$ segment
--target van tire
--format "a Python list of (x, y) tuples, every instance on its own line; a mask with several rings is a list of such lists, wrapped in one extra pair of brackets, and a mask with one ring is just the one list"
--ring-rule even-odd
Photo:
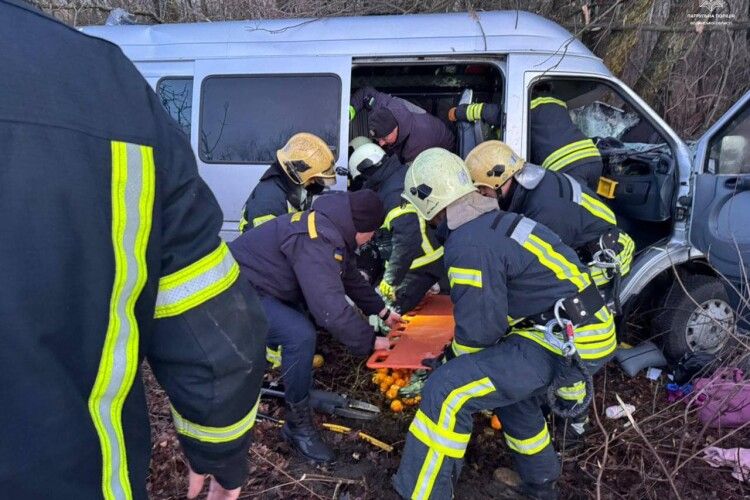
[(729, 336), (726, 330), (708, 320), (700, 320), (707, 314), (727, 325), (727, 330), (735, 324), (735, 314), (730, 304), (727, 292), (722, 282), (716, 277), (704, 275), (681, 274), (683, 288), (676, 279), (667, 295), (661, 312), (656, 314), (652, 321), (652, 332), (662, 335), (664, 353), (672, 361), (676, 361), (686, 354), (695, 351), (717, 352), (726, 342)]

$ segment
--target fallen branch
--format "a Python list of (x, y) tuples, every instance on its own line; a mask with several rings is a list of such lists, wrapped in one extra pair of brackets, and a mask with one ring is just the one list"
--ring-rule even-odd
[(681, 500), (681, 496), (673, 480), (672, 476), (660, 456), (640, 428), (629, 412), (625, 410), (625, 404), (617, 393), (615, 395), (616, 399), (625, 412), (626, 416), (630, 422), (633, 428), (643, 440), (659, 464), (668, 480), (671, 487), (677, 499)]

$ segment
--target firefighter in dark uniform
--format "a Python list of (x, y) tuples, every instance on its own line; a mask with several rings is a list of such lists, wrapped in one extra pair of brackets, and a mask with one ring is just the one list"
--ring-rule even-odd
[[(335, 185), (334, 157), (330, 149), (322, 139), (310, 133), (297, 133), (291, 137), (283, 148), (277, 151), (276, 160), (265, 172), (247, 200), (242, 212), (239, 229), (242, 233), (280, 215), (302, 211), (310, 208), (314, 196), (320, 194), (326, 186)], [(309, 168), (298, 169), (303, 161)]]
[[(530, 162), (546, 169), (570, 175), (579, 179), (593, 191), (597, 190), (603, 167), (600, 152), (592, 140), (586, 137), (572, 121), (565, 102), (545, 93), (532, 99), (530, 106), (529, 121), (530, 130), (529, 140)], [(472, 121), (481, 120), (493, 126), (500, 126), (502, 117), (502, 111), (499, 105), (487, 103), (462, 104), (449, 111), (449, 120)]]
[(389, 154), (395, 154), (406, 164), (411, 163), (417, 155), (428, 148), (439, 147), (450, 150), (454, 147), (455, 139), (453, 134), (445, 123), (438, 118), (428, 113), (423, 109), (403, 99), (377, 90), (371, 87), (362, 87), (352, 94), (350, 101), (350, 121), (363, 109), (368, 109), (368, 133)]
[(521, 214), (545, 225), (556, 233), (566, 245), (576, 250), (582, 262), (589, 263), (592, 277), (597, 286), (601, 287), (608, 284), (616, 271), (621, 278), (629, 272), (635, 248), (635, 244), (628, 234), (618, 228), (615, 214), (587, 187), (568, 174), (553, 172), (527, 162), (517, 155), (505, 144), (499, 141), (487, 141), (475, 147), (465, 159), (475, 185), (482, 194), (497, 198), (503, 210)]
[(368, 355), (375, 348), (387, 348), (390, 343), (382, 336), (377, 343), (373, 328), (364, 317), (347, 302), (347, 295), (365, 315), (378, 315), (390, 327), (398, 326), (402, 318), (389, 309), (356, 268), (356, 248), (368, 241), (384, 219), (382, 203), (371, 190), (363, 190), (352, 193), (331, 193), (316, 199), (312, 210), (280, 216), (245, 233), (229, 244), (240, 265), (243, 277), (256, 288), (269, 321), (269, 343), (272, 347), (281, 346), (281, 362), (286, 400), (286, 413), (282, 436), (305, 457), (318, 463), (331, 463), (336, 455), (321, 438), (313, 424), (309, 396), (312, 379), (312, 364), (316, 343), (316, 327), (303, 310), (303, 304), (318, 325), (329, 332), (355, 355)]
[(386, 215), (382, 230), (389, 236), (390, 242), (384, 275), (378, 287), (381, 294), (399, 312), (403, 314), (412, 310), (422, 299), (432, 286), (440, 281), (445, 274), (442, 258), (443, 248), (437, 241), (431, 229), (411, 205), (406, 203), (401, 196), (403, 189), (406, 168), (395, 155), (387, 156), (381, 147), (368, 141), (356, 149), (349, 159), (349, 172), (355, 182), (360, 176), (364, 178), (363, 187), (375, 191), (383, 203)]
[[(526, 162), (501, 141), (487, 141), (473, 148), (465, 160), (475, 186), (486, 196), (497, 199), (502, 210), (521, 214), (535, 221), (543, 224), (556, 233), (564, 244), (574, 249), (583, 263), (588, 263), (591, 276), (595, 284), (600, 288), (608, 285), (613, 278), (620, 279), (629, 272), (635, 248), (635, 244), (628, 234), (618, 228), (615, 215), (592, 191), (567, 174), (550, 171)], [(578, 418), (570, 420), (568, 428), (562, 432), (567, 446), (579, 445), (588, 425), (588, 418), (585, 414)], [(593, 374), (605, 364), (608, 358), (601, 358), (587, 364), (588, 371)], [(615, 286), (614, 294), (619, 293)]]
[[(574, 350), (584, 359), (592, 360), (608, 355), (616, 346), (613, 318), (591, 280), (587, 270), (551, 230), (523, 216), (499, 210), (496, 201), (478, 193), (463, 162), (457, 156), (440, 149), (430, 149), (419, 156), (406, 174), (404, 197), (445, 236), (445, 263), (450, 281), (456, 326), (455, 337), (445, 356), (450, 359), (431, 374), (422, 392), (422, 401), (409, 430), (399, 470), (394, 478), (394, 487), (403, 498), (452, 498), (472, 429), (472, 413), (487, 409), (498, 409), (508, 447), (511, 451), (526, 494), (534, 498), (556, 498), (555, 482), (561, 471), (538, 399), (550, 386), (565, 389), (567, 395), (586, 390), (584, 370), (577, 364), (567, 364), (568, 357)], [(562, 337), (559, 327), (571, 334)], [(556, 384), (566, 379), (566, 386)]]
[(209, 498), (236, 498), (248, 474), (247, 455), (264, 367), (263, 351), (267, 326), (255, 292), (239, 277), (239, 267), (218, 235), (223, 218), (215, 198), (199, 176), (188, 140), (162, 107), (156, 95), (116, 45), (83, 34), (23, 4), (0, 0), (0, 85), (0, 143), (2, 147), (0, 199), (4, 236), (0, 241), (2, 288), (0, 299), (3, 347), (0, 351), (0, 376), (3, 381), (3, 409), (0, 419), (0, 490), (16, 498), (145, 498), (151, 441), (141, 369), (145, 357), (169, 397), (176, 430), (190, 466), (190, 496), (196, 496), (207, 473), (214, 477)]

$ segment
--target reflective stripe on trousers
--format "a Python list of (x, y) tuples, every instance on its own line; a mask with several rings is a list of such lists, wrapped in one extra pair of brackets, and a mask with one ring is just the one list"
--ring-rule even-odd
[[(485, 377), (459, 387), (450, 392), (443, 402), (440, 412), (439, 421), (435, 423), (425, 416), (417, 424), (413, 422), (409, 432), (425, 444), (429, 449), (420, 471), (412, 498), (417, 499), (425, 499), (430, 497), (436, 479), (444, 457), (462, 458), (471, 435), (454, 432), (457, 414), (469, 399), (485, 396), (496, 390), (489, 378)], [(426, 433), (422, 430), (428, 426), (432, 433)]]
[(138, 369), (139, 327), (133, 310), (147, 280), (146, 252), (151, 228), (155, 193), (155, 171), (152, 147), (113, 141), (111, 145), (112, 163), (111, 171), (112, 237), (114, 261), (114, 277), (111, 296), (108, 324), (97, 374), (88, 402), (88, 408), (100, 442), (102, 454), (102, 495), (107, 500), (132, 498), (122, 423), (122, 411), (125, 400), (131, 388)]
[[(423, 391), (419, 412), (410, 426), (398, 471), (394, 477), (393, 485), (403, 498), (446, 500), (451, 498), (462, 467), (467, 444), (473, 428), (473, 414), (480, 411), (502, 408), (508, 418), (500, 417), (504, 427), (514, 437), (523, 441), (538, 434), (544, 425), (544, 417), (535, 394), (541, 393), (555, 377), (559, 360), (555, 355), (524, 338), (513, 336), (478, 352), (457, 357), (438, 367), (428, 379)], [(559, 461), (550, 444), (534, 455), (522, 455), (514, 452), (514, 460), (520, 460), (517, 469), (523, 481), (534, 482), (540, 477), (555, 480), (559, 475)]]
[(508, 432), (504, 432), (505, 439), (508, 446), (511, 450), (523, 455), (534, 455), (540, 453), (546, 446), (550, 445), (551, 440), (546, 423), (545, 423), (541, 431), (535, 435), (525, 439), (513, 437)]

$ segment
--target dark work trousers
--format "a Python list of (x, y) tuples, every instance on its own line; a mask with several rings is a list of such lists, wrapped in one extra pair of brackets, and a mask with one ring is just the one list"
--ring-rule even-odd
[(260, 301), (268, 320), (269, 326), (267, 341), (268, 346), (274, 349), (281, 346), (281, 360), (282, 378), (285, 388), (286, 400), (292, 403), (298, 403), (309, 395), (312, 381), (312, 363), (315, 352), (317, 331), (313, 323), (306, 313), (299, 307), (279, 300), (269, 295), (260, 294)]
[[(410, 270), (406, 275), (396, 291), (396, 300), (394, 304), (396, 311), (400, 314), (404, 314), (410, 311), (419, 304), (431, 287), (436, 283), (441, 283), (441, 289), (444, 285), (447, 289), (447, 280), (442, 257), (439, 260), (414, 270)], [(445, 280), (445, 285), (442, 284)]]
[(439, 367), (428, 379), (423, 390), (420, 407), (409, 429), (399, 469), (393, 480), (394, 488), (403, 498), (434, 499), (451, 499), (463, 464), (463, 457), (471, 435), (473, 424), (472, 414), (487, 409), (499, 408), (507, 445), (512, 453), (517, 471), (525, 483), (538, 484), (556, 480), (560, 474), (560, 465), (538, 400), (561, 368), (562, 358), (532, 341), (515, 335), (510, 335), (501, 342), (478, 352), (459, 356)]

